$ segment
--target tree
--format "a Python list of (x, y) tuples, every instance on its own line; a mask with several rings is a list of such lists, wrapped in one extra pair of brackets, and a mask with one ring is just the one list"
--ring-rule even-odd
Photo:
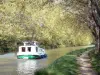
[(99, 52), (100, 54), (100, 10), (98, 2), (99, 4), (99, 0), (90, 0), (88, 1), (89, 13), (89, 17), (88, 18), (89, 22), (88, 26), (89, 26), (95, 38), (96, 44), (96, 48), (97, 48), (96, 52), (98, 53)]
[[(77, 19), (81, 22), (85, 22), (83, 23), (87, 22), (88, 23), (88, 27), (89, 27), (95, 39), (96, 51), (94, 52), (99, 53), (100, 53), (100, 6), (99, 8), (100, 4), (99, 6), (100, 0), (75, 0), (76, 2), (77, 4), (78, 2), (79, 8), (81, 7), (81, 9), (76, 9), (79, 10), (81, 10), (81, 12), (79, 12), (78, 17), (80, 19)], [(87, 15), (87, 20), (86, 18)], [(87, 7), (88, 5), (88, 9)]]

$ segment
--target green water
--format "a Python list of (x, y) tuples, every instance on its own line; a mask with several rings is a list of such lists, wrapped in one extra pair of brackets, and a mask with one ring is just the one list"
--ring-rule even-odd
[(48, 59), (47, 64), (50, 64), (51, 63), (56, 59), (62, 56), (71, 51), (83, 48), (86, 48), (88, 46), (81, 46), (79, 47), (73, 47), (61, 48), (49, 50), (46, 50), (47, 56), (48, 54)]

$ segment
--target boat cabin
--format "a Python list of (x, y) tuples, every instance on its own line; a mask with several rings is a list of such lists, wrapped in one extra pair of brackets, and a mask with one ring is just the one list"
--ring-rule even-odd
[(33, 43), (32, 41), (32, 43), (26, 42), (25, 41), (23, 46), (19, 46), (19, 49), (17, 53), (17, 58), (29, 58), (29, 56), (33, 58), (41, 58), (46, 57), (46, 54), (44, 49), (39, 47), (38, 43), (36, 42)]

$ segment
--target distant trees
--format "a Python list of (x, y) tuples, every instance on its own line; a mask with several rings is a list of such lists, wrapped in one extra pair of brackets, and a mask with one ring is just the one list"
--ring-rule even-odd
[[(10, 48), (11, 47), (15, 47), (16, 43), (19, 42), (27, 40), (28, 41), (32, 40), (36, 40), (40, 42), (44, 46), (49, 48), (62, 47), (69, 46), (86, 45), (90, 45), (93, 40), (92, 36), (89, 29), (84, 22), (78, 23), (76, 16), (77, 12), (79, 12), (79, 11), (75, 9), (78, 8), (79, 10), (79, 6), (81, 8), (76, 2), (73, 2), (76, 0), (0, 0), (1, 1), (0, 6), (0, 42), (1, 40), (0, 45), (6, 45), (1, 47), (4, 49), (4, 47)], [(75, 4), (77, 4), (77, 7), (75, 7)], [(56, 4), (55, 1), (58, 1)], [(74, 9), (71, 8), (74, 7)], [(64, 1), (66, 2), (63, 2)]]

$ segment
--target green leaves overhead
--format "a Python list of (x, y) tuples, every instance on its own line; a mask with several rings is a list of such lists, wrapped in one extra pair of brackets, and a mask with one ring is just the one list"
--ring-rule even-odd
[[(68, 9), (67, 11), (65, 8), (66, 7), (71, 7), (69, 6), (71, 5), (67, 6), (62, 2), (62, 4), (56, 4), (53, 2), (49, 0), (7, 0), (2, 4), (0, 4), (0, 35), (0, 40), (4, 39), (4, 35), (10, 36), (14, 36), (13, 38), (17, 40), (15, 41), (32, 40), (36, 40), (40, 42), (45, 46), (51, 47), (49, 46), (53, 45), (57, 47), (61, 47), (73, 45), (87, 45), (92, 43), (93, 42), (93, 38), (89, 30), (86, 25), (87, 24), (79, 24), (77, 21), (76, 15), (71, 12), (71, 14)], [(69, 10), (71, 11), (71, 9)]]

